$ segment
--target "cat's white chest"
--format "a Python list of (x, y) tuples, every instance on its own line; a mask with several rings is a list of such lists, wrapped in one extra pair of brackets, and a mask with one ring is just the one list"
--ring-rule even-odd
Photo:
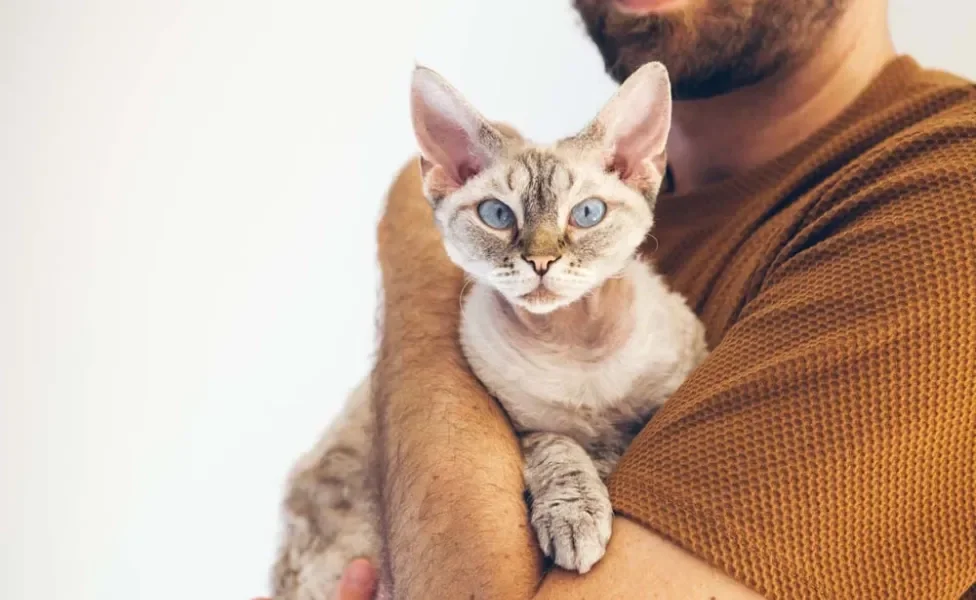
[(703, 331), (697, 319), (680, 297), (669, 290), (648, 267), (635, 261), (624, 273), (634, 286), (633, 302), (627, 307), (630, 313), (619, 316), (629, 322), (625, 336), (608, 352), (595, 359), (566, 348), (524, 340), (514, 343), (503, 325), (504, 314), (489, 287), (476, 285), (467, 300), (462, 316), (461, 339), (465, 354), (475, 374), (504, 407), (518, 430), (564, 433), (581, 441), (597, 441), (624, 423), (642, 421), (667, 398), (704, 355)]

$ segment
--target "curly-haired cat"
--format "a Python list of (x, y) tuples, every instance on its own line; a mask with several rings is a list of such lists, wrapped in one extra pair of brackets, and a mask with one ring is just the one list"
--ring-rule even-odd
[[(671, 93), (664, 66), (653, 62), (636, 71), (583, 132), (550, 145), (535, 145), (487, 121), (435, 72), (418, 67), (412, 83), (412, 118), (421, 151), (424, 187), (449, 256), (473, 281), (463, 304), (459, 339), (473, 372), (505, 409), (522, 441), (530, 518), (543, 552), (561, 567), (585, 573), (602, 557), (611, 533), (612, 510), (604, 481), (635, 434), (707, 353), (702, 326), (691, 310), (636, 253), (652, 225), (652, 209), (664, 174), (666, 140), (670, 124)], [(294, 470), (284, 508), (286, 531), (273, 579), (275, 597), (281, 600), (330, 600), (345, 564), (356, 556), (378, 557), (381, 541), (367, 462), (374, 431), (368, 382), (351, 395), (345, 412)]]

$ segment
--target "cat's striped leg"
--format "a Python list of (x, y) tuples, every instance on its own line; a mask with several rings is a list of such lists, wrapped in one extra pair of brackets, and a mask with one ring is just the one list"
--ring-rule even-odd
[(530, 498), (530, 518), (543, 552), (562, 568), (585, 573), (602, 557), (611, 534), (612, 510), (607, 489), (589, 455), (577, 442), (566, 436), (550, 433), (529, 433), (521, 438), (525, 463), (525, 479)]

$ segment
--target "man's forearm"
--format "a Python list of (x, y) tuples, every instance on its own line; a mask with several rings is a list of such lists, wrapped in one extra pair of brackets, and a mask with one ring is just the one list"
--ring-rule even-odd
[(764, 600), (761, 596), (659, 535), (623, 517), (615, 517), (613, 534), (605, 556), (588, 575), (583, 576), (556, 569), (546, 577), (534, 600), (587, 600), (597, 598), (605, 600)]
[(382, 424), (379, 428), (383, 517), (389, 564), (396, 598), (530, 598), (541, 573), (538, 557), (532, 552), (533, 542), (521, 493), (522, 481), (520, 453), (501, 416), (485, 393), (457, 378), (447, 385), (442, 367), (433, 373), (422, 369), (410, 377), (394, 376), (379, 386)]
[(490, 399), (465, 366), (457, 335), (462, 278), (444, 255), (428, 209), (420, 193), (419, 170), (413, 164), (403, 171), (392, 189), (378, 236), (385, 298), (383, 337), (374, 378), (374, 402), (378, 423), (378, 470), (388, 563), (396, 598), (529, 598), (539, 581), (541, 566), (522, 497), (521, 455), (513, 434), (499, 407)]

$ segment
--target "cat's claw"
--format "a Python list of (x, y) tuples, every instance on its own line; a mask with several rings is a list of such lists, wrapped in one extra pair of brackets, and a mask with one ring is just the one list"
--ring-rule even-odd
[(534, 503), (531, 520), (544, 554), (554, 560), (555, 564), (564, 569), (581, 573), (586, 573), (602, 558), (611, 535), (613, 512), (604, 488), (604, 494), (587, 494), (583, 497), (571, 500), (562, 499), (548, 503), (544, 501)]

